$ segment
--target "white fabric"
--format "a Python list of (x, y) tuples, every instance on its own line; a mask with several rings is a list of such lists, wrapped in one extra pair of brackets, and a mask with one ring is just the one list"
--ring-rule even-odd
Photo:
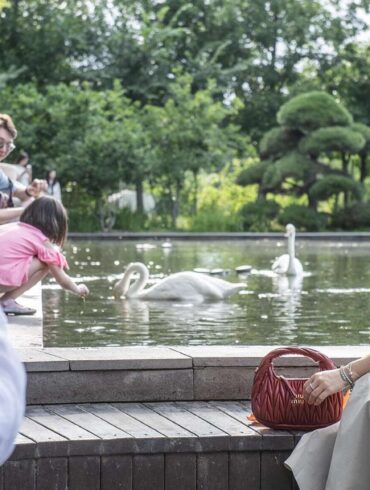
[(3, 464), (13, 451), (15, 439), (24, 416), (25, 406), (26, 378), (24, 367), (19, 360), (16, 353), (10, 344), (7, 335), (6, 318), (0, 310), (0, 465)]
[(300, 490), (370, 490), (370, 373), (358, 380), (344, 411), (341, 421), (324, 429), (320, 429), (304, 435), (290, 457), (284, 464), (292, 470)]

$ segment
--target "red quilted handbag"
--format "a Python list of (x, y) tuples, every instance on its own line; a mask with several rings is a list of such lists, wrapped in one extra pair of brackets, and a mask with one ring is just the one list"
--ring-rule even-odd
[(272, 364), (273, 359), (285, 355), (297, 354), (308, 357), (319, 363), (320, 370), (334, 369), (335, 365), (327, 356), (313, 349), (294, 347), (276, 348), (265, 356), (256, 370), (252, 390), (252, 411), (258, 422), (275, 429), (285, 429), (312, 430), (330, 425), (340, 420), (342, 414), (343, 400), (342, 391), (328, 397), (318, 406), (310, 405), (303, 399), (303, 386), (306, 380), (301, 378), (287, 378), (277, 375)]

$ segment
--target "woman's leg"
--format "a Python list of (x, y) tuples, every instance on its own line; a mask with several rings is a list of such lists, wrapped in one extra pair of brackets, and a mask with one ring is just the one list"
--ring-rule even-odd
[(0, 301), (3, 302), (10, 299), (15, 299), (17, 298), (36, 284), (44, 278), (48, 274), (49, 270), (47, 265), (36, 258), (34, 258), (31, 263), (28, 276), (28, 281), (22, 285), (16, 288), (6, 291), (4, 295), (2, 296)]

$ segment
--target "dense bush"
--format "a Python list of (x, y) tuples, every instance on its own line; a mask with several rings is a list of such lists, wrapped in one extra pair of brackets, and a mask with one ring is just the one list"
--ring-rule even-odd
[(246, 186), (252, 184), (261, 183), (263, 176), (268, 168), (272, 162), (268, 160), (264, 160), (257, 163), (254, 163), (242, 171), (238, 176), (235, 183), (242, 186)]
[(366, 229), (370, 229), (370, 203), (358, 203), (348, 208), (339, 210), (333, 214), (332, 218), (331, 227), (335, 229), (352, 230), (357, 228)]
[(358, 153), (365, 145), (365, 139), (361, 133), (350, 128), (340, 127), (329, 127), (321, 128), (311, 133), (301, 140), (298, 148), (303, 152), (318, 156), (320, 153), (325, 152), (335, 151), (353, 153)]
[(264, 200), (260, 199), (255, 202), (249, 203), (242, 208), (240, 212), (242, 217), (242, 225), (244, 230), (249, 231), (265, 231), (269, 229), (271, 225), (271, 221), (277, 216), (280, 208), (279, 204), (274, 201), (268, 200)]
[(277, 119), (280, 125), (293, 129), (298, 129), (305, 133), (326, 126), (346, 126), (352, 124), (353, 120), (351, 115), (343, 106), (339, 105), (332, 96), (324, 92), (308, 92), (295, 97), (283, 105), (278, 112)]
[(331, 196), (340, 194), (342, 192), (351, 192), (355, 199), (361, 199), (363, 191), (361, 184), (352, 180), (351, 178), (345, 176), (337, 175), (328, 175), (319, 180), (311, 187), (310, 192), (311, 197), (319, 201), (323, 201), (329, 199)]
[(327, 216), (314, 210), (307, 207), (293, 204), (289, 206), (282, 210), (278, 217), (278, 222), (283, 225), (285, 225), (288, 223), (294, 223), (298, 230), (307, 231), (319, 231), (325, 229), (327, 222)]
[(286, 152), (295, 147), (302, 134), (298, 131), (292, 131), (285, 128), (276, 127), (267, 132), (262, 138), (260, 142), (259, 149), (262, 160), (263, 159), (273, 156), (277, 156), (285, 154)]
[(293, 177), (298, 180), (304, 180), (309, 173), (312, 166), (311, 160), (307, 157), (298, 152), (292, 152), (287, 154), (278, 160), (272, 165), (269, 166), (263, 177), (262, 185), (264, 190), (273, 189), (281, 185), (287, 177)]

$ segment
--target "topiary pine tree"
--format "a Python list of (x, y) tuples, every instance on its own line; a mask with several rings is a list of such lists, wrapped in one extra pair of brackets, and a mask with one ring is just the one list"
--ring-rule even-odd
[[(327, 200), (335, 195), (335, 211), (338, 210), (339, 195), (344, 197), (341, 201), (345, 207), (351, 203), (360, 201), (362, 194), (362, 183), (366, 175), (366, 157), (370, 150), (370, 128), (361, 124), (354, 124), (351, 114), (330, 95), (324, 92), (310, 92), (296, 96), (282, 106), (277, 115), (278, 127), (273, 128), (264, 135), (259, 144), (260, 161), (244, 170), (238, 177), (237, 182), (241, 185), (259, 184), (258, 200), (266, 200), (269, 194), (277, 195), (306, 196), (309, 208), (313, 211), (317, 210), (318, 202)], [(352, 155), (362, 155), (359, 182), (355, 182), (354, 178), (349, 172), (349, 162)], [(312, 228), (312, 213), (305, 228)], [(300, 213), (303, 217), (308, 213)]]

